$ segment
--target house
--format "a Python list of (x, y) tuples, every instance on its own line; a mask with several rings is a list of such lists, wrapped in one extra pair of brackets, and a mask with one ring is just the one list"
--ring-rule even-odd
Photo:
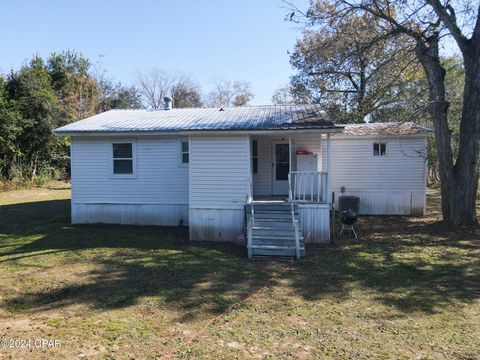
[(234, 108), (210, 108), (150, 110), (113, 110), (55, 129), (55, 135), (71, 137), (72, 223), (108, 223), (174, 226), (189, 225), (190, 240), (233, 241), (246, 233), (249, 256), (276, 255), (303, 256), (305, 242), (328, 242), (330, 238), (330, 211), (333, 203), (341, 194), (358, 195), (361, 199), (361, 212), (367, 214), (387, 214), (420, 215), (425, 212), (425, 184), (426, 170), (424, 156), (427, 130), (412, 124), (388, 124), (336, 125), (325, 116), (321, 109), (313, 105), (291, 106), (253, 106)]

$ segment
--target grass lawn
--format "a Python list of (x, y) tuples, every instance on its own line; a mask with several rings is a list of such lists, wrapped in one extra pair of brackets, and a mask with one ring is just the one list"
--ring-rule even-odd
[(252, 262), (245, 259), (245, 251), (228, 244), (188, 243), (186, 231), (174, 228), (97, 225), (70, 226), (69, 190), (65, 184), (56, 184), (54, 188), (41, 188), (0, 193), (0, 339), (56, 339), (62, 341), (59, 348), (0, 349), (0, 358), (41, 358), (157, 359), (202, 328), (209, 319), (220, 314), (232, 304), (263, 288), (261, 292), (224, 315), (191, 343), (177, 351), (171, 358), (267, 358), (398, 359), (480, 359), (480, 230), (452, 230), (438, 222), (438, 192), (429, 193), (429, 216), (421, 218), (391, 217), (363, 217), (358, 225), (361, 241), (356, 244), (346, 239), (327, 246), (307, 247), (307, 259), (292, 264), (270, 261)]

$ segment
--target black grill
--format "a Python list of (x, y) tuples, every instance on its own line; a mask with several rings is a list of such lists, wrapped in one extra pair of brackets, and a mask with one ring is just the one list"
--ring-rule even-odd
[(343, 225), (352, 225), (356, 222), (357, 218), (357, 214), (356, 212), (351, 210), (346, 210), (348, 211), (342, 211), (340, 214), (340, 219)]
[(353, 225), (357, 221), (360, 201), (359, 197), (355, 196), (339, 196), (339, 209), (340, 215), (339, 217), (342, 224), (342, 228), (339, 234), (339, 238), (344, 232), (350, 232), (354, 234), (356, 241), (358, 238), (356, 232)]

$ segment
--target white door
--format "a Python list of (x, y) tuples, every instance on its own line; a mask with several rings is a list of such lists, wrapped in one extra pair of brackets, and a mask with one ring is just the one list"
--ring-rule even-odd
[(273, 156), (273, 163), (272, 170), (273, 168), (272, 180), (273, 178), (272, 187), (272, 195), (288, 195), (288, 176), (290, 165), (290, 158), (289, 143), (282, 141), (276, 141), (272, 143), (273, 147), (272, 152)]

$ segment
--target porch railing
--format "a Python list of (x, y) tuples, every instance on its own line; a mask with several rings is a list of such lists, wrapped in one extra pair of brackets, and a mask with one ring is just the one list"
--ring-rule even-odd
[(327, 201), (327, 172), (305, 172), (293, 171), (288, 174), (289, 190), (289, 200), (293, 202), (317, 202), (319, 203)]

